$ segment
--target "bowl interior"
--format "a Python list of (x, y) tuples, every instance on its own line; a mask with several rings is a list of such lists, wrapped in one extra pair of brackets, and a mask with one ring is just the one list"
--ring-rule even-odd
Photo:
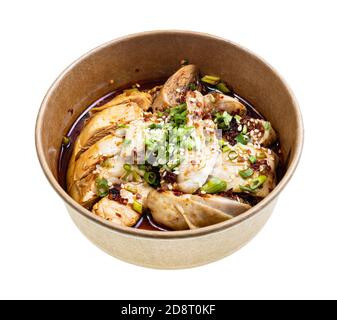
[[(297, 161), (302, 142), (301, 120), (297, 106), (290, 91), (281, 79), (269, 66), (254, 55), (242, 48), (230, 42), (208, 35), (190, 32), (160, 31), (129, 36), (109, 43), (98, 48), (85, 55), (73, 64), (58, 78), (49, 91), (43, 103), (39, 116), (37, 127), (37, 134), (39, 141), (38, 151), (40, 159), (44, 159), (53, 176), (57, 179), (58, 158), (62, 139), (81, 112), (91, 103), (110, 91), (132, 82), (157, 79), (167, 77), (177, 70), (182, 59), (188, 59), (190, 63), (196, 64), (204, 74), (218, 74), (233, 87), (234, 91), (253, 104), (273, 125), (279, 134), (283, 152), (285, 156), (287, 168)], [(113, 85), (110, 80), (114, 80)]]

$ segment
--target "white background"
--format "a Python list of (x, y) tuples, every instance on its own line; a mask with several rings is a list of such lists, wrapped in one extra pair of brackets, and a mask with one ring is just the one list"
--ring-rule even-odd
[[(83, 1), (2, 1), (0, 5), (0, 34), (1, 134), (0, 281), (0, 298), (53, 298), (162, 299), (311, 298), (337, 298), (337, 212), (335, 202), (337, 197), (336, 126), (337, 56), (336, 35), (337, 25), (335, 1), (215, 1)], [(123, 35), (152, 29), (183, 29), (208, 32), (242, 44), (263, 57), (279, 71), (294, 90), (302, 109), (306, 131), (304, 152), (297, 172), (281, 196), (272, 218), (259, 235), (240, 251), (221, 261), (195, 269), (172, 271), (151, 270), (123, 263), (101, 252), (82, 236), (70, 219), (61, 200), (48, 184), (37, 161), (34, 145), (34, 125), (40, 103), (47, 89), (62, 70), (79, 56), (102, 43)]]

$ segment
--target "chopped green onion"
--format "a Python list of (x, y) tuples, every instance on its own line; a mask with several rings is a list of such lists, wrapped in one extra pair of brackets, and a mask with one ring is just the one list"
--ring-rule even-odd
[(252, 180), (250, 185), (242, 186), (240, 186), (240, 189), (245, 192), (255, 192), (257, 188), (258, 188), (263, 185), (263, 184), (267, 179), (268, 178), (264, 175), (260, 175), (260, 176)]
[(184, 103), (170, 109), (170, 120), (177, 126), (185, 125), (187, 121), (187, 110), (186, 103)]
[(249, 142), (249, 140), (248, 136), (241, 133), (234, 139), (237, 141), (237, 142), (242, 144), (245, 145)]
[(139, 213), (141, 214), (143, 210), (142, 205), (141, 203), (135, 200), (134, 201), (132, 205), (133, 210), (134, 210)]
[(232, 149), (228, 146), (227, 142), (225, 142), (222, 138), (219, 142), (219, 145), (223, 153), (225, 153), (229, 151), (230, 150)]
[(128, 172), (130, 172), (132, 168), (130, 164), (124, 164), (123, 167), (124, 170)]
[(238, 153), (234, 150), (233, 150), (228, 153), (228, 157), (230, 160), (234, 160), (238, 157)]
[(207, 83), (213, 85), (217, 85), (219, 83), (220, 79), (220, 77), (208, 75), (205, 75), (201, 80), (202, 82)]
[(195, 83), (190, 83), (188, 87), (189, 89), (190, 90), (194, 91), (198, 88), (197, 87)]
[(70, 141), (69, 137), (65, 136), (63, 136), (62, 140), (62, 144), (63, 146), (67, 146), (70, 142)]
[(242, 134), (247, 134), (248, 129), (246, 125), (244, 125), (242, 130)]
[(159, 117), (163, 117), (164, 115), (164, 113), (159, 111), (157, 111), (157, 116)]
[(266, 121), (263, 123), (263, 125), (265, 130), (270, 130), (271, 126), (270, 122)]
[(127, 128), (129, 127), (125, 124), (118, 124), (117, 127), (117, 129), (122, 128)]
[(228, 130), (230, 128), (230, 124), (233, 117), (230, 114), (225, 111), (225, 112), (222, 113), (224, 114), (218, 113), (215, 114), (215, 120), (213, 120), (217, 123), (217, 127), (220, 129)]
[(237, 115), (234, 116), (234, 117), (238, 124), (240, 124), (240, 122), (242, 118), (241, 116)]
[(132, 173), (134, 181), (139, 182), (143, 181), (142, 180), (140, 175), (135, 171), (132, 172)]
[(255, 156), (250, 156), (248, 159), (253, 165), (256, 161), (256, 157)]
[(151, 129), (162, 129), (162, 125), (153, 123), (154, 124), (152, 124), (148, 127)]
[(253, 175), (254, 173), (254, 171), (250, 168), (245, 169), (247, 170), (243, 170), (239, 171), (239, 175), (244, 179), (246, 179)]
[(95, 182), (96, 184), (97, 195), (101, 197), (105, 197), (109, 192), (109, 188), (108, 181), (104, 178), (102, 178), (98, 177)]
[(230, 92), (230, 91), (226, 85), (222, 82), (221, 82), (217, 84), (216, 87), (218, 90), (225, 94)]
[(229, 151), (230, 150), (232, 149), (227, 145), (226, 145), (221, 148), (223, 153), (225, 153)]
[(201, 191), (203, 191), (208, 194), (211, 194), (223, 192), (226, 190), (227, 186), (227, 185), (226, 181), (223, 180), (216, 177), (212, 177), (202, 186)]
[(127, 171), (121, 176), (121, 180), (127, 181), (129, 176), (131, 173), (131, 171)]
[(268, 178), (264, 175), (261, 175), (255, 179), (251, 182), (251, 186), (250, 186), (252, 190), (254, 190), (263, 185), (263, 184), (267, 179)]
[(255, 192), (248, 186), (244, 186), (240, 185), (240, 190), (243, 192)]
[(157, 184), (156, 183), (157, 177), (155, 173), (153, 172), (147, 172), (144, 174), (144, 178), (147, 183), (151, 185)]

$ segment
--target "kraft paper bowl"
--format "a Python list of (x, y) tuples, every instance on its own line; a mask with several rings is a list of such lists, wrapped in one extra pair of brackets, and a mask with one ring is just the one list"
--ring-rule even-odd
[[(256, 55), (238, 45), (226, 40), (206, 34), (183, 31), (155, 31), (131, 35), (111, 41), (89, 52), (70, 65), (57, 79), (51, 87), (43, 100), (36, 123), (36, 146), (39, 159), (43, 170), (50, 183), (64, 202), (74, 222), (84, 235), (100, 248), (114, 257), (135, 264), (148, 267), (173, 269), (199, 266), (222, 258), (234, 252), (251, 240), (265, 224), (272, 212), (280, 193), (287, 184), (294, 173), (300, 157), (303, 141), (303, 129), (300, 111), (292, 92), (284, 81), (273, 68)], [(177, 70), (181, 59), (186, 59), (195, 64), (206, 74), (218, 74), (230, 84), (237, 93), (252, 103), (273, 125), (279, 135), (286, 164), (286, 172), (276, 188), (260, 203), (241, 215), (231, 220), (211, 226), (195, 230), (166, 232), (141, 230), (114, 225), (94, 215), (75, 202), (63, 189), (58, 182), (57, 165), (62, 138), (76, 119), (88, 105), (107, 93), (128, 83), (167, 77)], [(115, 79), (112, 85), (110, 79)]]

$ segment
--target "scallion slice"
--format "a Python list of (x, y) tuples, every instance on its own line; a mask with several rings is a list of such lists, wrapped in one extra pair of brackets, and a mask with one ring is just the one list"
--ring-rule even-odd
[(249, 140), (248, 136), (243, 134), (244, 133), (240, 133), (235, 139), (237, 142), (242, 144), (245, 145), (249, 142)]
[(218, 90), (225, 94), (230, 92), (230, 91), (226, 85), (222, 82), (221, 82), (217, 84), (216, 87)]
[(256, 163), (256, 157), (254, 156), (250, 156), (248, 159), (250, 162), (251, 163), (253, 164)]
[(132, 168), (130, 164), (124, 164), (123, 167), (124, 170), (128, 172), (130, 172)]
[(271, 126), (270, 122), (269, 121), (265, 121), (263, 124), (265, 130), (270, 130)]
[(208, 194), (213, 194), (222, 192), (226, 191), (227, 185), (226, 181), (223, 180), (216, 177), (212, 177), (202, 186), (201, 191), (203, 191)]
[(142, 204), (139, 202), (135, 200), (134, 201), (132, 205), (133, 210), (141, 214), (143, 210)]
[(155, 173), (153, 172), (145, 172), (144, 177), (145, 181), (149, 184), (151, 185), (155, 185), (156, 183), (157, 177)]
[(108, 181), (104, 178), (98, 177), (95, 182), (96, 183), (96, 187), (97, 195), (100, 197), (105, 197), (109, 192), (109, 188)]
[(245, 192), (249, 192), (253, 193), (257, 190), (256, 189), (263, 185), (267, 178), (265, 175), (260, 175), (260, 176), (252, 180), (250, 185), (242, 186), (240, 186), (241, 191)]
[(231, 160), (235, 160), (238, 156), (238, 154), (235, 150), (231, 150), (228, 154), (228, 158)]
[(207, 83), (213, 85), (217, 85), (220, 81), (220, 77), (216, 76), (206, 75), (201, 79), (202, 82)]
[(263, 185), (263, 184), (267, 179), (267, 177), (265, 175), (261, 175), (255, 179), (251, 182), (251, 186), (250, 186), (252, 190), (254, 190), (258, 188)]
[(243, 170), (239, 171), (239, 175), (244, 179), (246, 179), (250, 177), (254, 174), (254, 171), (250, 168), (245, 169), (247, 170)]

